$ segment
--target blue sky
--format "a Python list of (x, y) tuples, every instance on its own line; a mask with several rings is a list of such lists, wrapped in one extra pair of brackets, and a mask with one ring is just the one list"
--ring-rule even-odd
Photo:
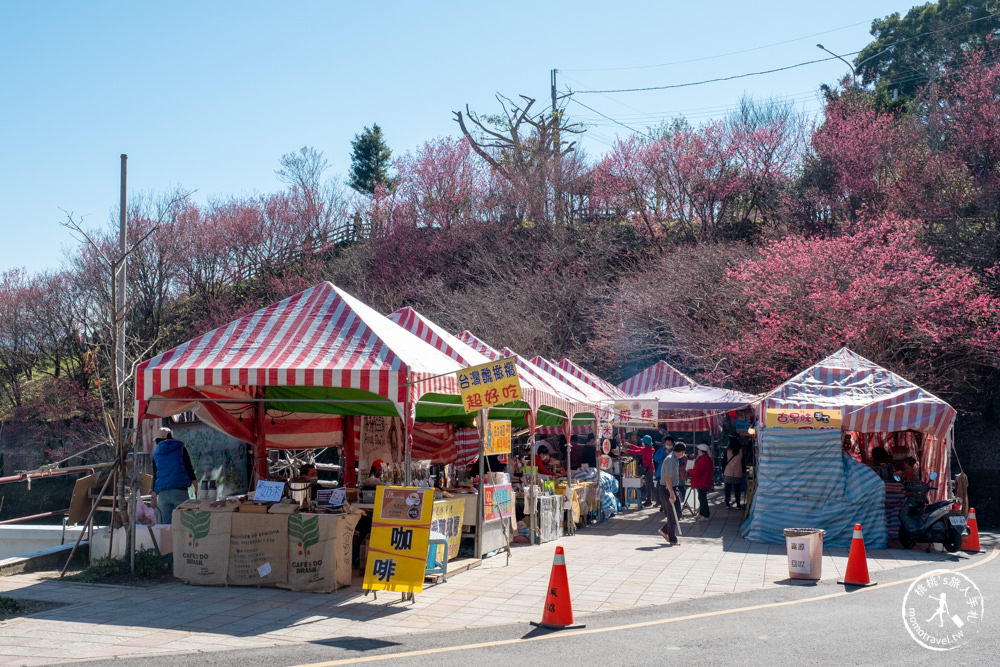
[[(310, 145), (325, 153), (334, 174), (347, 174), (352, 137), (377, 121), (396, 156), (437, 137), (459, 134), (451, 112), (469, 106), (486, 114), (498, 109), (494, 93), (536, 96), (539, 108), (549, 104), (550, 69), (557, 68), (560, 92), (672, 85), (783, 67), (826, 57), (816, 42), (845, 55), (867, 45), (871, 20), (911, 7), (910, 2), (844, 0), (839, 2), (629, 2), (381, 3), (213, 1), (131, 2), (1, 0), (0, 5), (0, 59), (3, 69), (0, 115), (0, 271), (22, 266), (33, 272), (58, 268), (65, 250), (76, 243), (61, 224), (69, 211), (91, 227), (106, 226), (118, 202), (120, 153), (129, 154), (129, 191), (163, 194), (179, 186), (196, 191), (196, 201), (281, 188), (274, 174), (282, 154)], [(655, 92), (576, 95), (576, 99), (618, 122), (641, 130), (682, 114), (695, 123), (727, 114), (743, 95), (789, 100), (805, 113), (819, 111), (818, 85), (837, 81), (848, 69), (839, 60), (831, 60), (763, 76)], [(628, 129), (571, 102), (567, 112), (590, 127), (580, 145), (593, 158)]]

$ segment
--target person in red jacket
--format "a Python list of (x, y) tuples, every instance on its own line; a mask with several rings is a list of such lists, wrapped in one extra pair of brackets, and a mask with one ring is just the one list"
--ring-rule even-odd
[(656, 492), (653, 482), (653, 458), (655, 450), (651, 436), (645, 434), (641, 440), (642, 446), (629, 445), (626, 453), (639, 457), (639, 471), (643, 479), (643, 489), (644, 499), (643, 506), (648, 507), (652, 505)]
[(708, 502), (708, 491), (713, 487), (714, 473), (714, 466), (708, 445), (703, 443), (697, 445), (697, 453), (693, 469), (690, 474), (690, 480), (691, 488), (697, 490), (699, 505), (699, 514), (706, 518), (710, 516)]

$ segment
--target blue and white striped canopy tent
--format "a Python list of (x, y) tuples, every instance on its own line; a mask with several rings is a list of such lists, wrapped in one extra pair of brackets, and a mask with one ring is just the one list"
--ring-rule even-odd
[(784, 544), (784, 528), (820, 528), (825, 530), (824, 546), (850, 547), (855, 522), (862, 525), (866, 546), (870, 548), (885, 548), (888, 540), (884, 504), (884, 483), (870, 468), (843, 453), (840, 429), (809, 429), (764, 428), (758, 436), (759, 462), (756, 491), (749, 516), (740, 529), (747, 541)]

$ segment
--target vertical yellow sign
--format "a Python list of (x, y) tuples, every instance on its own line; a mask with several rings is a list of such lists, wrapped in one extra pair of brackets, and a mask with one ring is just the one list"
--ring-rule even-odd
[(484, 364), (463, 369), (455, 372), (465, 410), (471, 412), (521, 399), (522, 395), (515, 358), (503, 358)]
[[(465, 504), (465, 498), (456, 498), (452, 499), (435, 501), (432, 519), (432, 530), (440, 533), (446, 536), (448, 540), (448, 556), (450, 560), (457, 557), (460, 549), (461, 535)], [(438, 561), (442, 560), (443, 554), (438, 554)]]
[(509, 454), (511, 451), (511, 422), (508, 420), (487, 420), (486, 436), (484, 447), (484, 455), (490, 455)]
[(413, 487), (399, 487), (379, 486), (377, 490), (368, 555), (365, 571), (363, 587), (368, 590), (384, 590), (412, 593), (422, 592), (427, 559), (431, 519), (433, 508), (433, 490)]

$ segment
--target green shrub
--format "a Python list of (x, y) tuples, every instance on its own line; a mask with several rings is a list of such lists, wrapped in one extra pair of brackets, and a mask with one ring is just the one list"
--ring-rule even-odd
[(134, 577), (130, 572), (130, 564), (128, 559), (118, 558), (102, 558), (93, 560), (87, 568), (79, 573), (65, 577), (65, 580), (88, 583), (115, 583), (124, 581), (156, 579), (162, 578), (169, 572), (164, 558), (154, 549), (146, 549), (135, 552), (135, 572)]

